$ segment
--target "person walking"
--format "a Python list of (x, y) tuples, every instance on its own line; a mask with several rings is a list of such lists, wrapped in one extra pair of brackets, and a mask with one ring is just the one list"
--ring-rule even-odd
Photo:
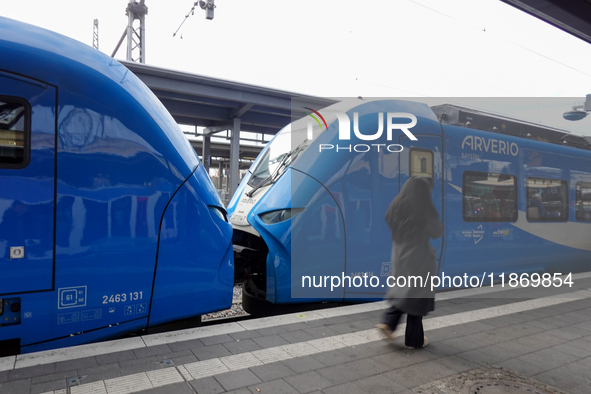
[[(389, 339), (393, 339), (393, 334), (402, 315), (407, 313), (407, 322), (405, 336), (405, 347), (410, 348), (419, 348), (424, 347), (429, 343), (423, 332), (422, 317), (434, 310), (434, 301), (435, 293), (426, 282), (429, 276), (437, 275), (436, 258), (436, 251), (430, 244), (430, 239), (442, 237), (443, 227), (431, 197), (432, 184), (428, 178), (411, 177), (403, 186), (400, 192), (391, 203), (386, 213), (385, 218), (391, 231), (393, 244), (391, 257), (393, 269), (392, 276), (405, 278), (406, 285), (391, 287), (385, 296), (390, 306), (384, 314), (382, 320), (376, 327)], [(418, 276), (422, 278), (423, 286)]]

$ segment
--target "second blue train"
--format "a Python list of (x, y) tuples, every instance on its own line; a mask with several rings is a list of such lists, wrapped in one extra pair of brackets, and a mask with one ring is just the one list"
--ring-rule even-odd
[[(409, 101), (356, 99), (321, 109), (306, 109), (310, 114), (282, 129), (256, 159), (228, 207), (233, 228), (236, 266), (245, 274), (245, 310), (258, 301), (277, 304), (319, 301), (381, 300), (387, 289), (387, 279), (392, 273), (390, 232), (384, 220), (385, 210), (411, 175), (429, 178), (433, 185), (433, 199), (445, 227), (444, 237), (432, 242), (437, 251), (438, 276), (482, 276), (489, 282), (511, 274), (548, 274), (587, 271), (591, 268), (591, 139), (547, 127), (450, 105), (433, 107)], [(301, 278), (321, 278), (342, 275), (352, 277), (374, 276), (372, 285), (316, 286)]]

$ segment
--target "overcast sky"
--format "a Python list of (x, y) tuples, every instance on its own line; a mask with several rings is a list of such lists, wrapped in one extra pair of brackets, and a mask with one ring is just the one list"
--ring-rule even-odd
[[(552, 99), (530, 101), (526, 109), (513, 105), (505, 110), (498, 100), (487, 107), (485, 100), (479, 102), (480, 109), (487, 109), (591, 135), (591, 116), (579, 122), (563, 122), (561, 114), (575, 104), (582, 104), (586, 94), (591, 93), (591, 45), (584, 42), (497, 0), (255, 0), (216, 0), (215, 19), (207, 21), (203, 10), (197, 8), (174, 38), (173, 35), (194, 3), (189, 0), (145, 0), (149, 10), (146, 19), (146, 54), (147, 64), (230, 80), (318, 96), (459, 97), (552, 97)], [(128, 0), (101, 0), (97, 1), (53, 0), (4, 1), (0, 10), (0, 15), (44, 27), (92, 46), (93, 19), (99, 19), (100, 50), (110, 56), (127, 24), (125, 10)], [(124, 44), (115, 57), (125, 59)]]

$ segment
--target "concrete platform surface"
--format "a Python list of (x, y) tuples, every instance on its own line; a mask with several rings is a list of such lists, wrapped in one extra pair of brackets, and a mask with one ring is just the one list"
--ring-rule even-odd
[(578, 274), (573, 276), (574, 286), (557, 288), (486, 288), (462, 290), (437, 294), (436, 311), (423, 320), (429, 344), (425, 349), (410, 350), (403, 347), (404, 323), (396, 330), (394, 342), (385, 341), (375, 327), (387, 305), (384, 301), (259, 319), (9, 357), (0, 358), (0, 394), (31, 394), (224, 393), (247, 394), (270, 393), (473, 393), (477, 394), (514, 393), (591, 393), (591, 274)]

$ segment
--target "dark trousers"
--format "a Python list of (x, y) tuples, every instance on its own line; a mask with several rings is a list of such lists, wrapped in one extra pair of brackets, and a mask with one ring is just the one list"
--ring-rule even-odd
[[(424, 334), (422, 322), (422, 316), (419, 316), (407, 314), (407, 321), (405, 335), (405, 346), (417, 348), (422, 348), (424, 341)], [(393, 332), (395, 331), (403, 312), (391, 306), (384, 314), (383, 319), (383, 323), (387, 324)]]

